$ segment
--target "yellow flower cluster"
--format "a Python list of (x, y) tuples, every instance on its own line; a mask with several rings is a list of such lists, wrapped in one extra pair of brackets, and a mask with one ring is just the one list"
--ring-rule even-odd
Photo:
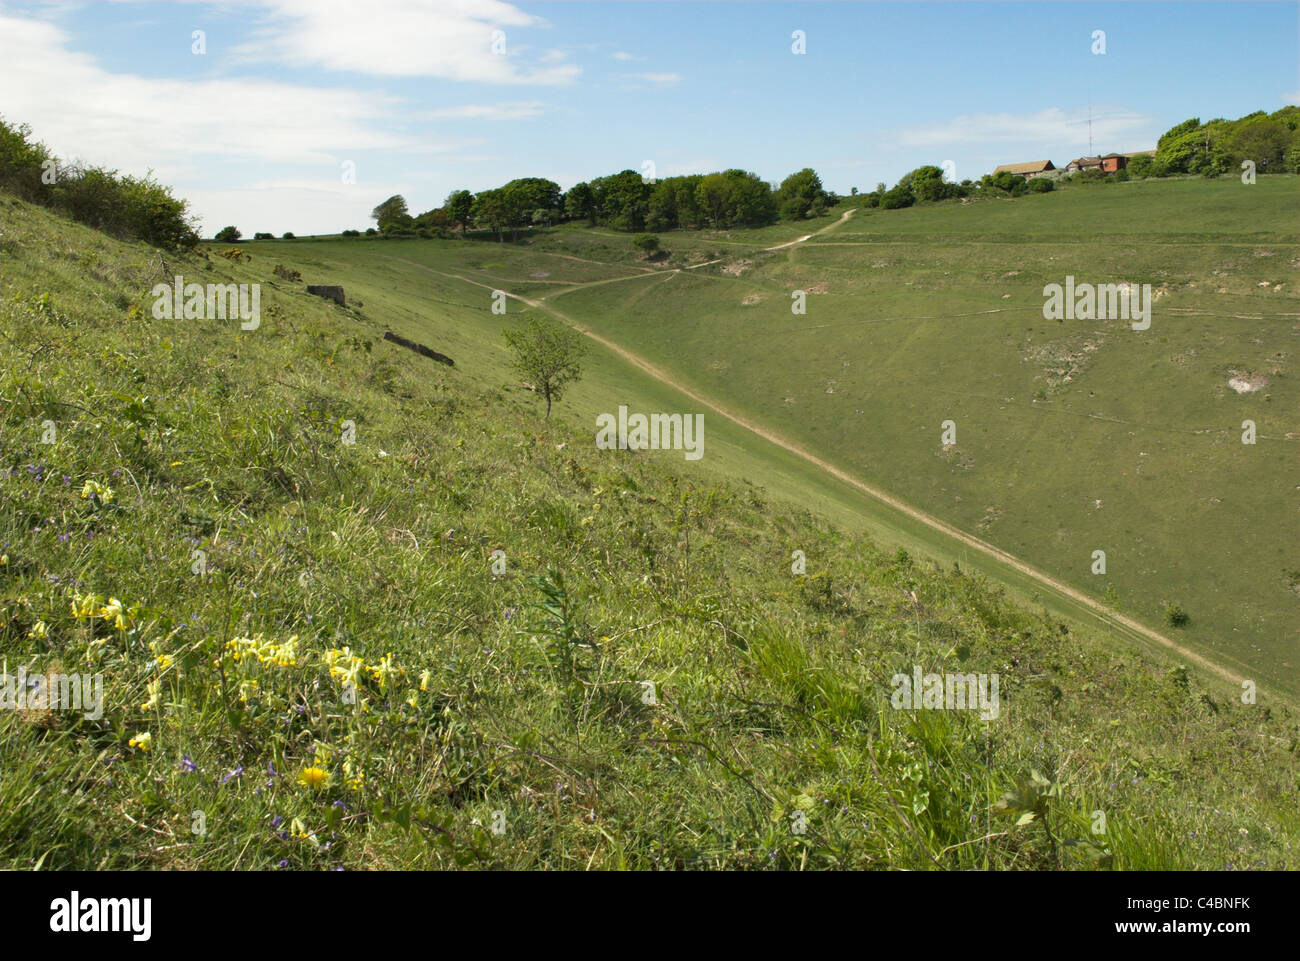
[(406, 670), (396, 665), (392, 654), (388, 653), (375, 665), (367, 665), (362, 658), (354, 654), (348, 646), (341, 649), (331, 649), (325, 653), (325, 659), (331, 676), (339, 681), (341, 685), (351, 684), (356, 687), (363, 673), (368, 675), (377, 685), (381, 691), (387, 690), (395, 681), (405, 678)]
[(148, 698), (146, 702), (141, 705), (141, 710), (146, 712), (152, 710), (157, 707), (160, 702), (160, 679), (153, 679), (147, 683), (147, 690)]
[(88, 619), (99, 618), (112, 623), (113, 627), (120, 631), (130, 630), (132, 619), (132, 611), (127, 609), (119, 598), (111, 597), (106, 604), (98, 595), (92, 594), (74, 594), (70, 606), (75, 619)]
[(297, 646), (299, 639), (298, 634), (281, 643), (265, 640), (260, 633), (251, 638), (241, 637), (228, 641), (226, 647), (232, 651), (232, 659), (237, 662), (253, 656), (262, 664), (272, 664), (283, 667), (296, 665), (298, 656)]
[(129, 741), (129, 746), (137, 748), (142, 751), (147, 752), (152, 748), (151, 742), (152, 738), (150, 732), (143, 732), (135, 735)]
[(115, 495), (112, 489), (108, 486), (99, 484), (98, 481), (88, 480), (83, 487), (80, 495), (82, 499), (96, 498), (102, 504), (106, 505), (112, 502)]
[(349, 646), (341, 649), (331, 649), (325, 653), (325, 659), (329, 669), (330, 676), (340, 681), (341, 685), (351, 684), (355, 687), (365, 666), (364, 662), (361, 658), (354, 655)]

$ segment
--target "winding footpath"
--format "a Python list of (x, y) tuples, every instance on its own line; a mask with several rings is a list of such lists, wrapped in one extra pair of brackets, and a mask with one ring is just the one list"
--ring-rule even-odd
[[(811, 464), (853, 488), (936, 531), (1017, 571), (1056, 593), (1077, 603), (1110, 625), (1171, 651), (1239, 688), (1244, 677), (1133, 619), (1110, 609), (1086, 594), (1020, 560), (1013, 555), (901, 500), (885, 491), (871, 485), (760, 425), (726, 408), (683, 384), (666, 371), (604, 336), (545, 302), (506, 291), (506, 295), (531, 307), (542, 310), (570, 326), (651, 377), (671, 387), (718, 415)], [(461, 275), (442, 271), (402, 258), (396, 258), (402, 263), (493, 291), (494, 286)], [(773, 251), (794, 247), (847, 221), (854, 211), (850, 210), (837, 221), (813, 233), (764, 250)], [(636, 275), (577, 284), (549, 296), (647, 275)], [(670, 277), (680, 270), (654, 272), (663, 277)]]

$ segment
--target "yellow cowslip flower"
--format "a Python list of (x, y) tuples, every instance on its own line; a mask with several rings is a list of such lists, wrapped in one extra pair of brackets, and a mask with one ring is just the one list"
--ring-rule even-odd
[(158, 706), (160, 699), (160, 681), (156, 679), (147, 682), (147, 688), (148, 700), (140, 706), (142, 711), (149, 711)]
[(48, 625), (42, 620), (38, 620), (29, 632), (28, 637), (39, 639), (46, 639), (48, 636)]
[(166, 671), (174, 662), (173, 658), (166, 654), (158, 654), (156, 660), (157, 669), (160, 673)]
[(406, 703), (413, 708), (418, 707), (418, 692), (414, 690), (410, 690), (406, 699)]
[(129, 620), (121, 601), (116, 598), (110, 598), (108, 603), (101, 608), (97, 615), (106, 621), (112, 621), (114, 628), (121, 631), (129, 629)]
[(419, 686), (420, 691), (427, 691), (432, 679), (432, 674), (430, 670), (426, 669), (421, 674), (419, 680), (420, 681)]
[(132, 737), (129, 742), (129, 746), (137, 748), (144, 752), (151, 750), (151, 732), (141, 732)]
[(329, 779), (329, 773), (325, 770), (316, 766), (311, 766), (300, 772), (298, 779), (298, 783), (313, 790), (317, 790), (327, 786)]
[(98, 499), (100, 503), (106, 505), (112, 502), (115, 495), (111, 488), (92, 480), (88, 480), (83, 487), (81, 494), (82, 499), (87, 499), (93, 497)]
[(78, 619), (85, 618), (92, 618), (98, 615), (101, 603), (101, 599), (93, 593), (75, 594), (71, 603), (71, 607), (74, 618)]
[(344, 760), (343, 766), (345, 778), (345, 783), (348, 788), (354, 790), (360, 790), (364, 783), (365, 776), (363, 772), (350, 758)]
[(353, 655), (349, 647), (345, 647), (341, 650), (333, 649), (326, 652), (326, 662), (329, 666), (329, 673), (343, 684), (352, 684), (354, 688), (358, 686), (361, 671), (365, 668), (362, 659)]
[(239, 699), (246, 704), (251, 696), (256, 696), (259, 691), (259, 685), (257, 679), (248, 679), (241, 682), (239, 686)]
[(401, 670), (393, 665), (393, 655), (390, 653), (381, 659), (379, 664), (369, 667), (368, 669), (381, 690), (386, 690), (390, 678), (397, 677)]
[(296, 666), (298, 654), (297, 647), (299, 635), (292, 635), (289, 639), (281, 644), (272, 646), (271, 661), (278, 666)]

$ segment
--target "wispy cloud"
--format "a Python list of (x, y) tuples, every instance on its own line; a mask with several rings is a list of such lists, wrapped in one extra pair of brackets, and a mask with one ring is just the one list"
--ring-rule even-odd
[(653, 87), (669, 87), (678, 84), (682, 79), (679, 74), (668, 72), (645, 72), (626, 75), (628, 79), (639, 81), (643, 84), (647, 84)]
[(522, 101), (491, 104), (474, 104), (432, 109), (427, 111), (419, 111), (412, 115), (412, 120), (444, 120), (467, 119), (504, 120), (528, 119), (543, 116), (545, 104), (540, 101)]
[[(978, 142), (1050, 147), (1087, 146), (1089, 134), (1089, 110), (1084, 107), (1068, 110), (1051, 108), (1025, 114), (1003, 113), (978, 113), (962, 115), (943, 122), (906, 128), (897, 134), (897, 141), (904, 146), (923, 147), (955, 145)], [(1091, 122), (1093, 144), (1112, 145), (1129, 148), (1129, 140), (1154, 137), (1160, 124), (1153, 117), (1127, 108), (1098, 105), (1093, 108)]]

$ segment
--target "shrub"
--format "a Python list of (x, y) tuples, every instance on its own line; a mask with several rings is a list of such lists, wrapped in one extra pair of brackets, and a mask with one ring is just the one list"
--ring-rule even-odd
[(910, 187), (905, 185), (899, 185), (885, 193), (881, 198), (879, 205), (881, 209), (896, 209), (910, 207), (915, 203), (915, 198)]
[(282, 239), (287, 240), (291, 240), (296, 239), (294, 233), (290, 232), (286, 232), (282, 235)]
[(365, 235), (368, 236), (375, 236), (378, 232), (374, 227), (366, 228)]
[(31, 131), (27, 125), (11, 125), (0, 119), (0, 185), (26, 200), (47, 206), (88, 226), (122, 238), (142, 240), (154, 246), (187, 249), (196, 245), (199, 239), (188, 213), (187, 203), (172, 196), (169, 190), (150, 178), (121, 176), (115, 171), (75, 164), (62, 165), (44, 145), (30, 139)]
[(1173, 602), (1166, 604), (1164, 614), (1165, 621), (1170, 627), (1181, 628), (1185, 626), (1190, 620), (1189, 616), (1185, 610), (1178, 604)]
[(1141, 178), (1152, 176), (1155, 163), (1154, 158), (1148, 154), (1140, 154), (1131, 158), (1126, 169), (1129, 173), (1131, 177)]
[(282, 266), (277, 264), (273, 269), (273, 273), (278, 276), (287, 281), (296, 283), (301, 281), (301, 275), (299, 271)]
[(657, 236), (650, 234), (639, 234), (633, 240), (633, 245), (637, 248), (647, 253), (653, 253), (659, 249), (660, 242)]
[(346, 229), (341, 232), (341, 236), (348, 237), (357, 237), (361, 236), (361, 231), (354, 229)]
[(1032, 193), (1042, 193), (1051, 192), (1056, 185), (1052, 179), (1045, 177), (1035, 177), (1028, 181), (1028, 190)]
[(270, 240), (274, 239), (273, 233), (265, 232), (255, 232), (253, 239), (256, 240)]
[(242, 236), (241, 232), (234, 226), (226, 226), (215, 235), (214, 240), (218, 242), (227, 243), (238, 242)]

